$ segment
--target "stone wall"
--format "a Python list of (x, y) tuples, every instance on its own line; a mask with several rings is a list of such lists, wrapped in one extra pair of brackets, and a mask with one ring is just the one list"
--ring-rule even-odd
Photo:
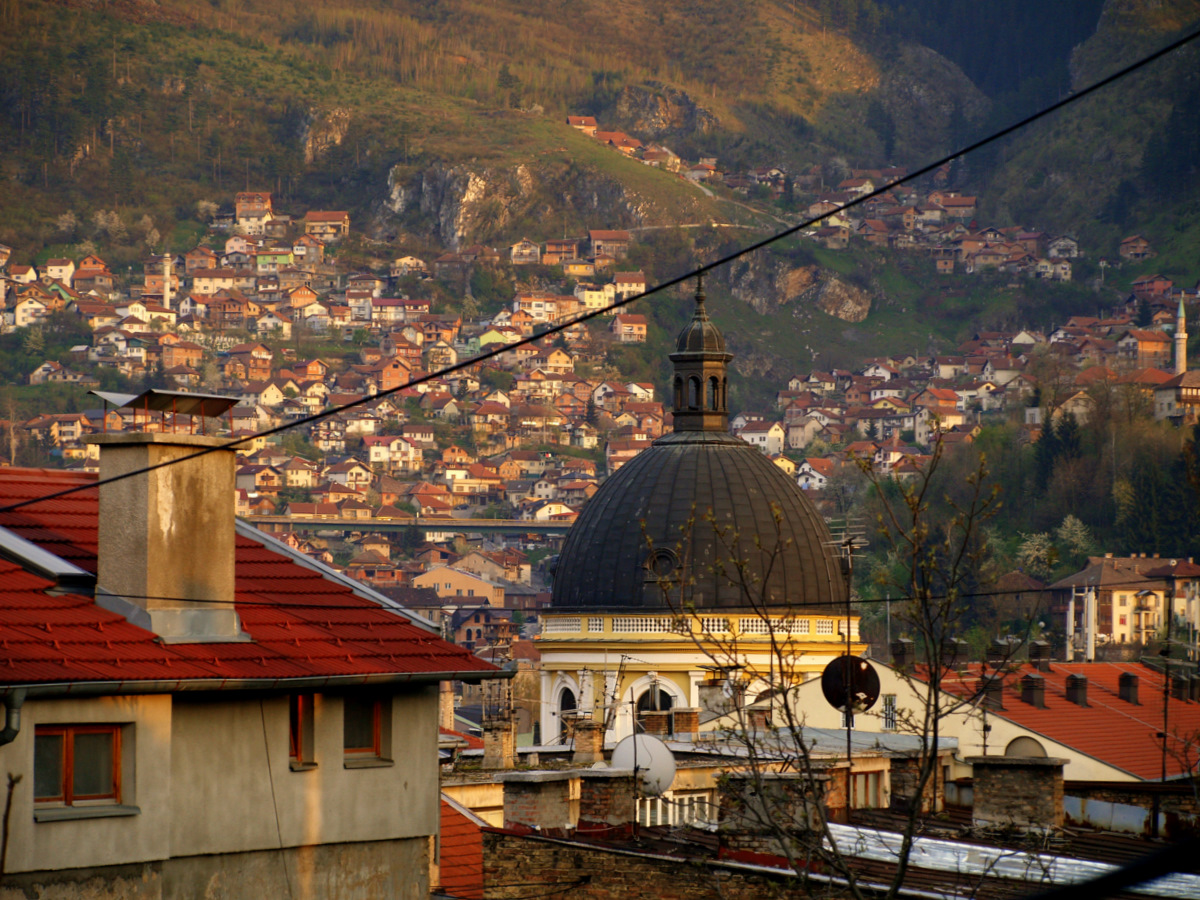
[(799, 891), (791, 876), (754, 872), (729, 864), (668, 859), (563, 840), (484, 831), (484, 900), (508, 900), (551, 895), (583, 900), (709, 900), (717, 896), (729, 900), (755, 900)]
[[(920, 773), (921, 760), (916, 757), (896, 757), (891, 760), (890, 775), (891, 792), (890, 801), (893, 810), (906, 812), (910, 809), (916, 794)], [(921, 800), (920, 811), (925, 813), (943, 810), (945, 803), (945, 784), (940, 770), (936, 770), (926, 783)]]
[(965, 760), (972, 765), (974, 784), (973, 820), (978, 825), (1010, 825), (1035, 828), (1060, 828), (1063, 823), (1063, 769), (1067, 760), (1044, 757), (990, 757), (969, 757)]

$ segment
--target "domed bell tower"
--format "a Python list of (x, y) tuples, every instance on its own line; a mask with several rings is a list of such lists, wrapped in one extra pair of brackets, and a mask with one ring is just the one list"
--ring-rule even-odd
[(727, 352), (722, 334), (708, 316), (705, 307), (706, 298), (702, 277), (698, 280), (693, 318), (678, 336), (676, 351), (669, 356), (674, 365), (673, 396), (674, 432), (728, 432), (728, 408), (727, 404), (728, 364), (734, 355)]

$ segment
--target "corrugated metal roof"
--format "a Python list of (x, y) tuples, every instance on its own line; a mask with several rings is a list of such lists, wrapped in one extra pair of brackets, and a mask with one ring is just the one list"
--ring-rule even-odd
[[(279, 679), (448, 673), (477, 674), (500, 671), (469, 652), (439, 638), (395, 610), (356, 593), (351, 587), (266, 547), (241, 528), (236, 539), (235, 597), (237, 611), (251, 642), (162, 644), (156, 636), (78, 594), (46, 594), (53, 582), (0, 558), (0, 684), (43, 684), (60, 682)], [(98, 492), (94, 489), (0, 515), (0, 525), (92, 573), (96, 572)], [(0, 468), (0, 502), (28, 499), (95, 480), (95, 476), (46, 470)]]

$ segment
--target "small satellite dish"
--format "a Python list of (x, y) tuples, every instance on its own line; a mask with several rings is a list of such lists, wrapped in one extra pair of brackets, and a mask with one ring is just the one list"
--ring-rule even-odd
[(848, 695), (853, 712), (862, 712), (870, 709), (878, 699), (880, 688), (880, 681), (877, 673), (867, 660), (843, 654), (829, 663), (822, 673), (821, 681), (823, 694), (828, 703), (836, 709), (844, 711)]
[(595, 763), (589, 768), (596, 770), (607, 769), (609, 764), (603, 761), (599, 761)]
[(675, 777), (676, 765), (673, 754), (662, 741), (650, 735), (638, 734), (624, 738), (614, 749), (610, 762), (611, 768), (633, 770), (639, 776), (643, 792), (649, 796), (657, 796), (670, 789)]

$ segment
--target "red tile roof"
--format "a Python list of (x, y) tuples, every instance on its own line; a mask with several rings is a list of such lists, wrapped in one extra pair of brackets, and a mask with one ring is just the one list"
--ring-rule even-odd
[[(330, 570), (327, 575), (291, 557), (284, 546), (256, 530), (240, 525), (236, 541), (235, 604), (250, 642), (162, 644), (154, 634), (97, 605), (92, 598), (75, 594), (51, 595), (52, 582), (9, 561), (0, 559), (0, 682), (7, 684), (42, 684), (85, 681), (125, 682), (197, 679), (227, 681), (297, 679), (493, 672), (495, 668), (434, 634), (406, 616), (371, 599)], [(95, 489), (0, 514), (0, 526), (89, 572), (96, 573), (98, 493)], [(0, 468), (0, 505), (95, 481), (95, 475), (31, 469)]]
[(487, 823), (469, 810), (451, 799), (444, 792), (441, 796), (441, 813), (440, 860), (441, 893), (466, 900), (483, 900), (483, 855), (481, 829)]
[[(1037, 734), (1145, 780), (1160, 780), (1162, 764), (1161, 741), (1155, 736), (1163, 730), (1163, 675), (1138, 663), (1053, 663), (1045, 673), (1027, 664), (1004, 677), (1003, 710), (989, 711)], [(1167, 701), (1168, 738), (1167, 771), (1169, 779), (1188, 774), (1181, 741), (1193, 740), (1200, 731), (1200, 703), (1171, 699)], [(947, 691), (963, 696), (976, 696), (981, 672), (976, 663), (964, 675), (953, 675), (942, 684)], [(1032, 674), (1042, 676), (1045, 689), (1045, 708), (1038, 708), (1021, 700), (1021, 677)], [(1072, 675), (1087, 677), (1087, 708), (1066, 699), (1066, 678)], [(1139, 676), (1138, 706), (1119, 698), (1119, 677), (1125, 672)]]

